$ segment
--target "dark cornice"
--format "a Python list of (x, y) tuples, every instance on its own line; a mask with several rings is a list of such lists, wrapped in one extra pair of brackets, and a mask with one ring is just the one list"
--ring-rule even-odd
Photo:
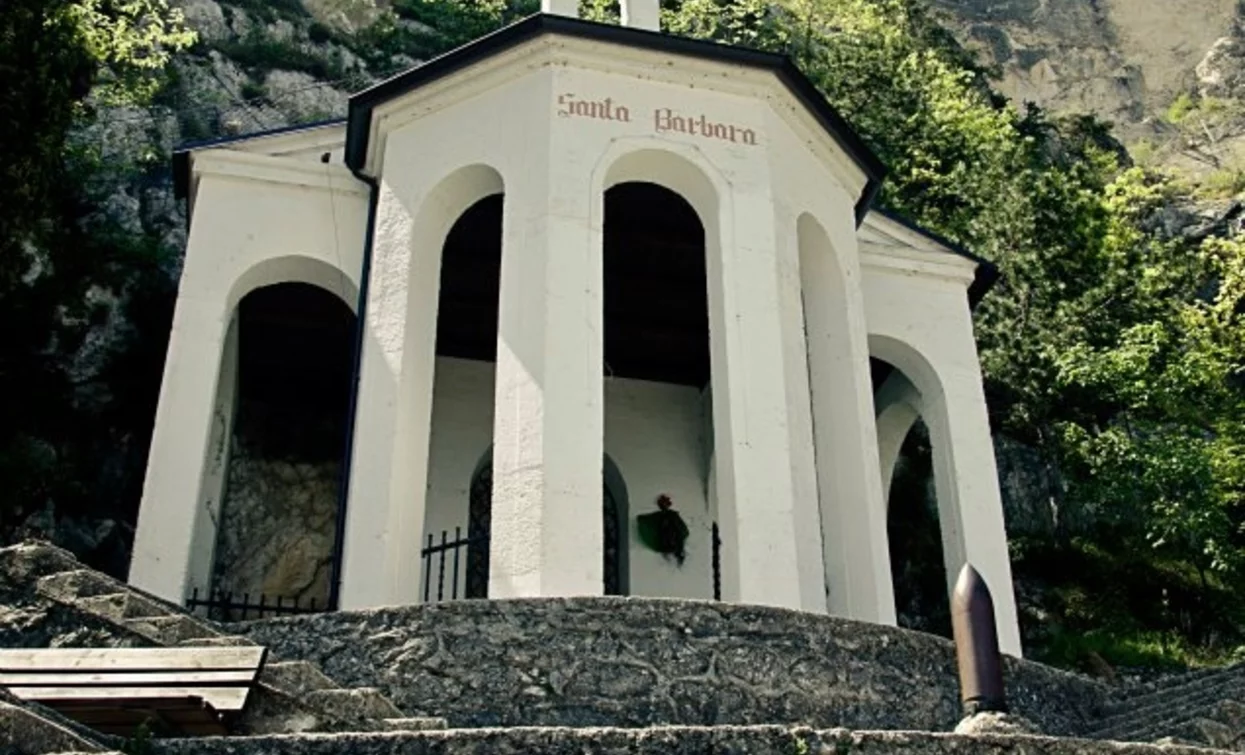
[(172, 165), (175, 197), (179, 199), (185, 198), (189, 193), (190, 168), (189, 159), (191, 153), (199, 150), (208, 149), (237, 142), (248, 141), (258, 138), (280, 135), (316, 129), (328, 126), (346, 124), (345, 118), (334, 119), (307, 123), (238, 135), (186, 143), (177, 148), (172, 157)]

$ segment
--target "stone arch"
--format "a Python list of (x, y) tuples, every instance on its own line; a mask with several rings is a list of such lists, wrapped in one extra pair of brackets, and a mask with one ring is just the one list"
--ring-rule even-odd
[(359, 292), (358, 287), (347, 272), (340, 268), (314, 257), (299, 255), (282, 255), (268, 258), (256, 263), (244, 271), (236, 278), (225, 298), (225, 311), (233, 313), (244, 297), (256, 290), (283, 283), (304, 283), (321, 289), (339, 298), (352, 312), (357, 313)]
[[(611, 377), (631, 377), (689, 388), (686, 409), (703, 419), (692, 442), (703, 446), (687, 456), (696, 462), (689, 478), (698, 481), (696, 487), (673, 491), (638, 472), (636, 495), (644, 501), (662, 492), (672, 492), (676, 507), (689, 516), (688, 564), (673, 577), (639, 557), (630, 591), (646, 594), (706, 595), (711, 575), (711, 529), (720, 509), (729, 517), (734, 504), (721, 502), (735, 491), (730, 484), (709, 489), (705, 481), (710, 475), (704, 465), (722, 464), (715, 477), (731, 479), (729, 449), (711, 462), (716, 414), (727, 412), (727, 404), (717, 406), (705, 398), (725, 381), (724, 342), (714, 343), (714, 334), (724, 332), (723, 248), (733, 237), (729, 221), (731, 201), (729, 185), (712, 163), (694, 146), (644, 138), (616, 140), (598, 162), (592, 178), (594, 200), (590, 210), (595, 249), (601, 250), (603, 261), (603, 294), (606, 370), (605, 403), (607, 417), (621, 416), (628, 387), (610, 382)], [(695, 243), (697, 259), (682, 257), (686, 275), (682, 285), (700, 287), (676, 308), (690, 315), (693, 308), (703, 307), (703, 325), (693, 325), (691, 319), (668, 308), (645, 326), (681, 333), (689, 352), (671, 361), (667, 374), (624, 374), (611, 362), (619, 350), (610, 344), (611, 333), (629, 332), (630, 328), (611, 328), (610, 319), (627, 309), (628, 287), (618, 285), (619, 249), (629, 244), (618, 232), (635, 224), (633, 205), (664, 193), (670, 201), (657, 204), (661, 211), (663, 243), (686, 249)], [(734, 521), (721, 527), (724, 552), (738, 552)], [(607, 448), (612, 444), (625, 456), (626, 437), (614, 434), (616, 425), (606, 420)], [(610, 221), (606, 206), (628, 219)], [(693, 340), (690, 334), (703, 331), (703, 335)], [(696, 223), (695, 235), (686, 231)], [(668, 438), (685, 437), (672, 432)]]
[(616, 147), (602, 160), (594, 175), (596, 205), (594, 228), (601, 229), (604, 192), (619, 184), (633, 182), (653, 183), (678, 194), (693, 207), (700, 219), (706, 234), (706, 250), (708, 254), (711, 241), (715, 244), (722, 243), (719, 218), (728, 214), (729, 195), (725, 181), (699, 151), (693, 148), (661, 142), (649, 143), (646, 139), (635, 142), (625, 141), (616, 143)]
[[(879, 455), (896, 601), (901, 626), (948, 636), (950, 631), (948, 584), (961, 566), (956, 538), (958, 531), (954, 504), (947, 500), (945, 474), (937, 464), (948, 452), (929, 424), (938, 420), (927, 415), (933, 406), (925, 399), (942, 393), (937, 372), (927, 358), (914, 346), (898, 338), (873, 333), (869, 342), (878, 387), (875, 394)], [(937, 513), (931, 512), (928, 494), (930, 474), (934, 479), (934, 506)]]
[[(626, 483), (620, 470), (607, 453), (603, 457), (602, 494), (604, 581), (604, 595), (629, 595), (629, 501)], [(476, 464), (468, 489), (468, 546), (464, 596), (470, 600), (488, 597), (489, 567), (489, 543), (491, 532), (491, 507), (493, 451), (491, 445)]]
[(213, 445), (220, 457), (208, 469), (221, 503), (215, 528), (211, 588), (214, 592), (297, 601), (304, 606), (328, 607), (332, 566), (338, 548), (337, 530), (357, 325), (348, 292), (318, 284), (335, 278), (332, 267), (304, 257), (291, 264), (288, 257), (284, 264), (255, 266), (235, 286), (235, 292), (244, 291), (235, 305), (222, 363)]

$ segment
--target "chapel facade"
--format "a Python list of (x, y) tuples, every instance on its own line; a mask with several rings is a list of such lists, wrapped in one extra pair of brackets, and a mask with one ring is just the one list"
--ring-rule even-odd
[[(571, 0), (547, 0), (543, 12), (355, 95), (346, 120), (188, 147), (176, 157), (177, 190), (188, 201), (190, 228), (129, 575), (130, 583), (174, 602), (211, 590), (322, 589), (322, 603), (349, 609), (428, 602), (433, 580), (459, 597), (498, 598), (617, 594), (713, 599), (778, 606), (886, 624), (897, 622), (887, 530), (887, 497), (901, 445), (919, 419), (928, 429), (947, 586), (969, 562), (992, 587), (1002, 650), (1020, 656), (1020, 642), (998, 481), (971, 313), (995, 277), (990, 264), (872, 205), (885, 168), (787, 58), (660, 34), (655, 1), (626, 3), (621, 27), (579, 20)], [(677, 561), (644, 546), (635, 522), (667, 495), (687, 527), (685, 551)], [(452, 570), (429, 556), (447, 531), (466, 548)]]

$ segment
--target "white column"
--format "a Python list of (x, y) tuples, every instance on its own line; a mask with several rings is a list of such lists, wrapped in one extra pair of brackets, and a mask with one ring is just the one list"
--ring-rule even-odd
[[(181, 603), (193, 587), (207, 588), (215, 539), (214, 515), (219, 506), (219, 496), (213, 495), (205, 472), (216, 456), (211, 442), (222, 369), (222, 356), (229, 314), (224, 311), (224, 298), (197, 291), (193, 274), (185, 271), (173, 319), (129, 573), (129, 583), (172, 602)], [(187, 256), (197, 249), (193, 233)]]
[(795, 538), (801, 576), (801, 610), (825, 614), (827, 610), (827, 589), (824, 560), (810, 389), (808, 356), (806, 346), (796, 218), (788, 212), (780, 210), (777, 217), (780, 297), (784, 362), (787, 389), (788, 421), (792, 483), (795, 506)]
[(800, 217), (798, 228), (817, 470), (829, 610), (834, 615), (891, 625), (896, 622), (870, 372), (869, 351), (854, 223), (848, 207), (830, 207), (832, 228), (824, 229), (810, 214)]
[(441, 244), (415, 244), (416, 223), (405, 199), (397, 195), (387, 183), (382, 183), (374, 220), (372, 263), (366, 307), (345, 530), (339, 604), (344, 610), (416, 603), (420, 595), (420, 555), (424, 516), (440, 268)]
[(722, 591), (724, 600), (800, 609), (807, 581), (802, 585), (795, 492), (793, 488), (785, 361), (783, 351), (782, 324), (773, 202), (766, 184), (736, 185), (736, 194), (718, 207), (733, 209), (734, 216), (718, 219), (705, 218), (712, 370), (716, 476), (722, 549)]
[(926, 424), (930, 431), (936, 489), (949, 595), (964, 563), (971, 563), (983, 577), (992, 592), (1001, 651), (1020, 657), (1022, 652), (1001, 498), (981, 375), (970, 323), (956, 340), (955, 348), (947, 350), (939, 361), (940, 393), (923, 397)]
[[(489, 597), (601, 595), (603, 591), (602, 468), (603, 442), (603, 326), (600, 234), (591, 230), (588, 167), (578, 178), (574, 172), (550, 176), (548, 153), (534, 148), (525, 169), (508, 185), (504, 214), (496, 375)], [(571, 161), (568, 172), (580, 165)]]

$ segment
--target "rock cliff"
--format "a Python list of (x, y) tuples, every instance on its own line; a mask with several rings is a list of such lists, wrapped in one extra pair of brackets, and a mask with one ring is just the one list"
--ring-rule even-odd
[(934, 7), (963, 44), (980, 51), (982, 62), (997, 67), (997, 88), (1016, 102), (1031, 101), (1049, 110), (1093, 112), (1114, 122), (1126, 137), (1145, 135), (1180, 94), (1208, 90), (1221, 96), (1240, 83), (1244, 5), (1237, 0), (931, 0)]

